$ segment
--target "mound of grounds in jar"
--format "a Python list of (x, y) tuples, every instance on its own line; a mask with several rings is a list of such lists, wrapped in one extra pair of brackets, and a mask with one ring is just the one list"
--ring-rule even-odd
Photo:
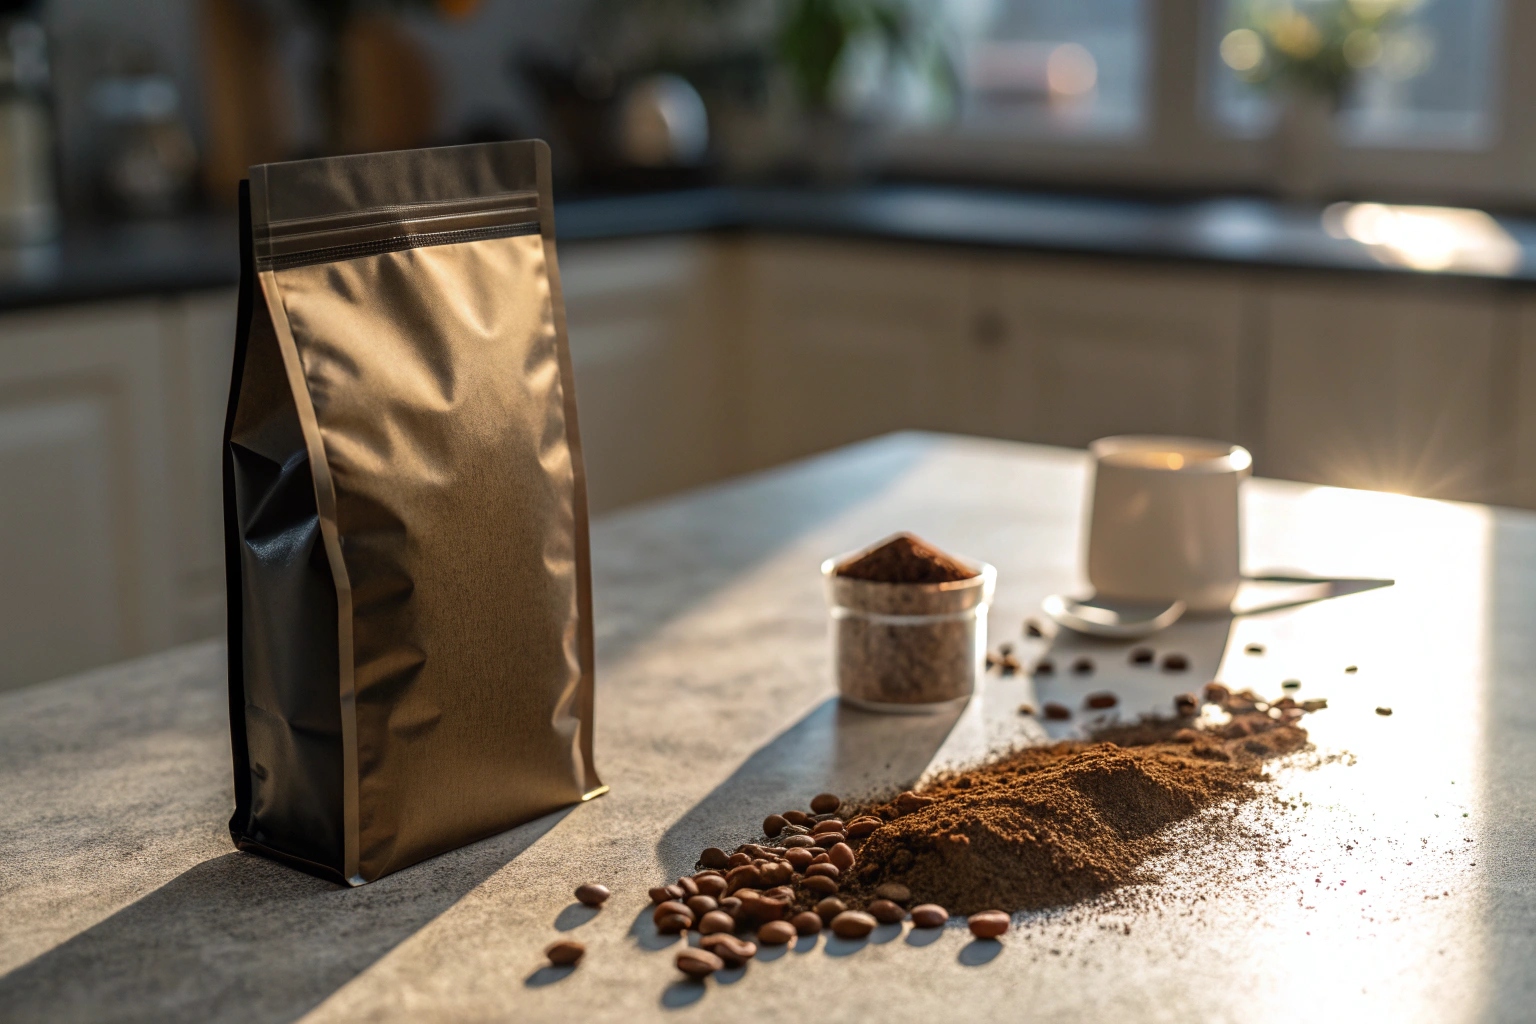
[(971, 579), (978, 575), (976, 570), (928, 544), (913, 534), (904, 532), (894, 535), (868, 551), (836, 567), (833, 572), (839, 576), (874, 582), (918, 584), (939, 584)]
[(1248, 800), (1257, 795), (1266, 760), (1307, 746), (1307, 732), (1298, 726), (1257, 712), (1234, 712), (1231, 723), (1212, 731), (1192, 729), (1177, 720), (1142, 724), (1119, 731), (1116, 743), (1101, 735), (1096, 742), (1071, 741), (1019, 751), (997, 762), (940, 779), (920, 792), (849, 812), (878, 816), (884, 823), (859, 843), (855, 868), (846, 874), (840, 890), (851, 906), (864, 904), (881, 884), (898, 883), (909, 888), (914, 901), (937, 903), (960, 915), (989, 909), (1026, 910), (1069, 904), (1141, 879), (1146, 860), (1169, 849), (1168, 827), (1216, 804)]

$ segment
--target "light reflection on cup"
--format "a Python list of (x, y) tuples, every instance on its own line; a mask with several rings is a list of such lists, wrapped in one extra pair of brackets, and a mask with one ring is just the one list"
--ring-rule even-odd
[(1124, 435), (1100, 439), (1089, 446), (1095, 465), (1088, 535), (1088, 576), (1099, 599), (1148, 604), (1183, 600), (1191, 611), (1220, 611), (1229, 608), (1241, 581), (1241, 534), (1240, 485), (1251, 473), (1251, 456), (1245, 448), (1227, 443), (1180, 437)]

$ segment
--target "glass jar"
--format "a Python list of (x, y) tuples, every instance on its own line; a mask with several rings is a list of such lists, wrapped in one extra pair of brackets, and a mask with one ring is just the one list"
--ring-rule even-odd
[(842, 700), (860, 708), (892, 712), (921, 712), (938, 710), (968, 701), (985, 666), (987, 614), (995, 589), (996, 569), (983, 563), (974, 577), (946, 583), (886, 583), (841, 576), (835, 570), (846, 558), (832, 558), (823, 563), (822, 569), (830, 611), (834, 674)]

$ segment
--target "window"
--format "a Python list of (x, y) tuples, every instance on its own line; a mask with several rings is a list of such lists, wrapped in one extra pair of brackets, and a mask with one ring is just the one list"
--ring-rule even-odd
[[(1408, 0), (1399, 16), (1378, 32), (1362, 36), (1349, 61), (1358, 68), (1356, 82), (1343, 103), (1338, 128), (1342, 143), (1359, 146), (1475, 149), (1488, 147), (1496, 133), (1495, 86), (1498, 74), (1499, 0)], [(1231, 47), (1228, 32), (1252, 18), (1274, 18), (1300, 14), (1321, 22), (1329, 9), (1347, 1), (1362, 7), (1380, 6), (1385, 0), (1217, 0), (1212, 52), (1211, 98), (1217, 124), (1232, 135), (1252, 137), (1269, 133), (1276, 117), (1276, 103), (1270, 95), (1245, 82), (1232, 67), (1242, 68), (1252, 58), (1239, 47)]]
[(946, 10), (959, 38), (957, 73), (962, 87), (961, 118), (968, 127), (1029, 133), (1135, 136), (1145, 129), (1148, 68), (1147, 4), (1142, 0), (946, 0)]

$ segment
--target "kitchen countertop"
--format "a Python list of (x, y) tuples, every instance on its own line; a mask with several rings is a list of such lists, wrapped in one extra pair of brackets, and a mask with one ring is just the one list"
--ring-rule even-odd
[[(213, 642), (0, 696), (0, 1016), (7, 1021), (596, 1021), (773, 1019), (858, 1020), (1284, 1020), (1529, 1021), (1536, 994), (1536, 515), (1380, 494), (1254, 480), (1247, 497), (1248, 565), (1397, 579), (1397, 586), (1266, 615), (1182, 621), (1154, 642), (1190, 656), (1191, 672), (1171, 675), (1130, 666), (1121, 644), (1020, 638), (1020, 621), (1049, 593), (1075, 587), (1086, 463), (1082, 453), (1003, 442), (904, 433), (598, 520), (593, 529), (599, 678), (596, 751), (611, 794), (348, 891), (232, 849), (224, 826), (232, 805), (222, 645)], [(808, 939), (701, 984), (681, 980), (670, 961), (679, 941), (653, 931), (645, 890), (688, 869), (700, 847), (743, 842), (766, 813), (805, 803), (813, 793), (908, 785), (932, 766), (966, 762), (999, 745), (1044, 739), (1045, 724), (1014, 711), (1021, 700), (1079, 703), (1087, 690), (1114, 689), (1129, 716), (1215, 677), (1275, 696), (1288, 676), (1331, 705), (1306, 720), (1317, 749), (1275, 770), (1275, 800), (1244, 804), (1233, 821), (1260, 835), (1156, 861), (1157, 880), (1071, 910), (1021, 915), (1001, 942), (975, 942), (958, 922), (937, 934), (884, 925), (867, 941)], [(962, 714), (885, 717), (841, 708), (832, 697), (818, 561), (901, 528), (999, 568), (992, 638), (1013, 640), (1029, 660), (1053, 646), (1060, 660), (1090, 649), (1100, 666), (1093, 677), (992, 678)], [(562, 934), (585, 941), (590, 952), (574, 971), (543, 967), (539, 950)], [(572, 903), (571, 889), (586, 880), (607, 883), (615, 895), (599, 913)]]
[[(1429, 251), (1417, 252), (1334, 237), (1325, 231), (1319, 209), (1287, 206), (1260, 199), (1219, 198), (1185, 201), (1153, 201), (928, 185), (875, 185), (838, 189), (724, 187), (558, 201), (557, 228), (561, 241), (573, 242), (700, 231), (748, 231), (857, 238), (1249, 267), (1524, 283), (1536, 281), (1536, 223), (1504, 217), (1499, 223), (1507, 253), (1493, 265), (1453, 261), (1438, 270), (1422, 269), (1440, 260), (1432, 237)], [(0, 252), (0, 311), (89, 300), (233, 286), (238, 276), (235, 224), (229, 218), (205, 217), (170, 222), (76, 227), (51, 244)]]

